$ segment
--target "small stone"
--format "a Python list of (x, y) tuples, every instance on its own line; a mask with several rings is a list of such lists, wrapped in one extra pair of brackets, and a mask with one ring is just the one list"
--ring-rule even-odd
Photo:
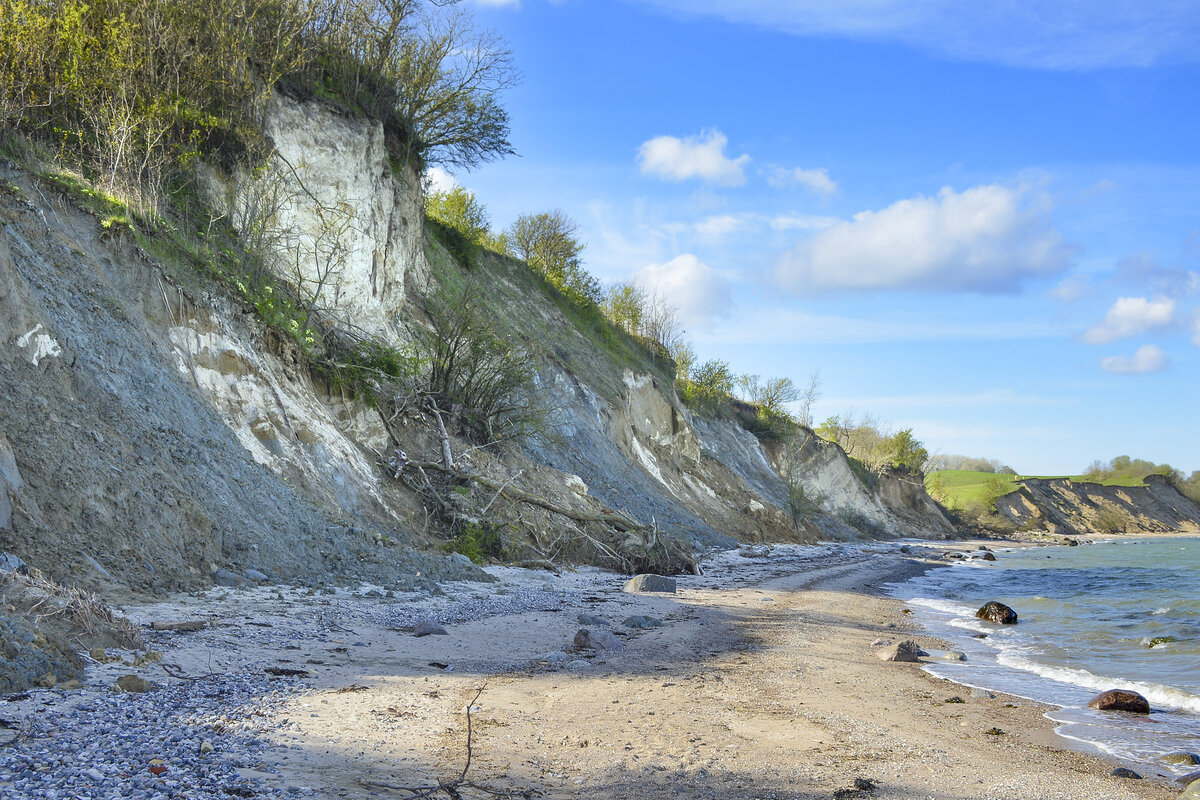
[(205, 755), (209, 754), (213, 752), (215, 748), (209, 740), (203, 740), (200, 746), (199, 751), (201, 755)]
[(1114, 777), (1139, 780), (1142, 779), (1142, 775), (1130, 769), (1123, 767), (1119, 767), (1112, 770), (1110, 774)]
[(131, 693), (144, 693), (159, 688), (154, 683), (134, 674), (128, 674), (117, 678), (116, 685), (120, 691)]
[(544, 662), (552, 664), (562, 664), (570, 660), (570, 656), (565, 651), (550, 651), (536, 656), (531, 661), (538, 662)]
[(57, 677), (52, 673), (49, 672), (35, 679), (34, 685), (41, 688), (53, 688), (58, 682)]
[(962, 697), (957, 696), (953, 696), (944, 700), (944, 703), (951, 704), (962, 704), (965, 702)]
[(247, 580), (259, 583), (263, 583), (270, 582), (270, 577), (262, 571), (252, 568), (248, 568), (243, 571), (243, 577)]
[(622, 625), (629, 628), (645, 630), (660, 627), (664, 624), (662, 620), (654, 617), (640, 615), (636, 616), (631, 616), (622, 621)]
[(901, 662), (914, 663), (920, 661), (920, 657), (929, 655), (912, 640), (905, 640), (877, 651), (876, 656), (882, 660), (890, 662)]
[(1131, 691), (1114, 689), (1101, 693), (1088, 702), (1088, 706), (1093, 709), (1107, 711), (1120, 711), (1130, 713), (1149, 714), (1151, 710), (1147, 699), (1138, 693)]
[(976, 617), (999, 624), (1017, 624), (1018, 616), (1016, 612), (1011, 608), (999, 602), (991, 601), (982, 606), (976, 613)]
[(993, 727), (988, 729), (983, 732), (985, 735), (996, 736), (1006, 735), (1006, 732), (996, 727)]
[(416, 624), (412, 634), (416, 637), (422, 637), (430, 635), (448, 635), (448, 631), (444, 627), (437, 623), (429, 620), (422, 620)]
[(94, 780), (99, 782), (104, 780), (104, 775), (97, 769), (93, 767), (86, 770), (85, 774)]
[(616, 650), (623, 647), (623, 643), (614, 635), (607, 631), (592, 632), (587, 629), (579, 629), (574, 638), (575, 648), (599, 650)]
[(449, 558), (451, 562), (457, 565), (465, 567), (469, 567), (473, 566), (473, 562), (467, 555), (455, 552), (450, 554)]
[(639, 574), (624, 583), (623, 591), (633, 593), (643, 592), (660, 593), (675, 593), (678, 585), (674, 579), (654, 574)]
[(939, 657), (939, 660), (950, 662), (963, 662), (967, 660), (966, 655), (960, 651), (955, 651), (947, 651)]
[(605, 627), (608, 625), (607, 621), (600, 617), (586, 613), (582, 613), (577, 616), (577, 621), (582, 625), (596, 627)]
[(977, 688), (973, 688), (970, 693), (972, 698), (977, 699), (993, 699), (997, 696), (988, 690)]
[(82, 683), (77, 679), (72, 679), (56, 685), (58, 689), (64, 691), (73, 691), (82, 688)]
[(885, 646), (892, 643), (890, 639), (878, 638), (871, 642), (870, 647), (878, 647)]

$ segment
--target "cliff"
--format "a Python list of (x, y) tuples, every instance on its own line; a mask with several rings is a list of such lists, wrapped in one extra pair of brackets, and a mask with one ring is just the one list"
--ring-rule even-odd
[(1162, 475), (1149, 475), (1141, 487), (1110, 486), (1066, 479), (1023, 479), (1019, 490), (997, 499), (996, 508), (999, 513), (1021, 527), (1046, 530), (1052, 533), (1067, 535), (1094, 534), (1200, 532), (1200, 506), (1178, 492)]
[[(678, 401), (665, 366), (629, 342), (589, 332), (521, 263), (486, 253), (468, 271), (422, 231), (420, 180), (390, 157), (382, 126), (317, 103), (298, 103), (278, 95), (267, 127), (282, 157), (265, 176), (206, 174), (210, 201), (249, 234), (251, 215), (270, 205), (276, 270), (284, 280), (307, 285), (321, 280), (329, 314), (381, 340), (402, 345), (429, 328), (427, 297), (439, 287), (471, 283), (484, 288), (488, 311), (518, 342), (538, 344), (541, 359), (526, 401), (544, 411), (545, 430), (524, 442), (479, 448), (462, 420), (449, 416), (447, 435), (465, 470), (575, 513), (576, 519), (515, 501), (484, 484), (459, 481), (433, 502), (423, 487), (397, 477), (396, 459), (434, 459), (441, 438), (430, 415), (412, 407), (386, 423), (376, 408), (315, 375), (292, 340), (265, 326), (237, 293), (183, 265), (156, 257), (21, 167), (0, 167), (8, 191), (0, 194), (0, 391), (8, 402), (0, 422), (0, 550), (12, 552), (55, 578), (92, 588), (166, 592), (256, 573), (291, 582), (372, 580), (384, 584), (469, 570), (463, 563), (423, 553), (454, 535), (496, 535), (508, 557), (634, 563), (628, 549), (652, 550), (659, 535), (692, 552), (747, 541), (952, 535), (952, 528), (916, 482), (895, 475), (860, 480), (839, 448), (811, 436), (800, 472), (824, 504), (796, 523), (776, 460), (758, 440), (732, 422), (698, 420)], [(617, 511), (647, 526), (636, 541), (590, 518)], [(336, 257), (322, 262), (332, 219), (338, 228)]]

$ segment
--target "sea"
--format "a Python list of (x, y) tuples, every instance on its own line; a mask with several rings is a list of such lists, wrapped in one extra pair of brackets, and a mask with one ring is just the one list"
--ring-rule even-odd
[[(1175, 777), (1198, 770), (1197, 766), (1171, 766), (1161, 762), (1162, 755), (1178, 752), (1200, 753), (1200, 538), (1188, 536), (1101, 540), (1081, 545), (995, 549), (996, 562), (973, 558), (946, 568), (935, 569), (891, 588), (892, 595), (905, 601), (917, 620), (967, 658), (960, 662), (933, 661), (924, 668), (933, 674), (967, 686), (1033, 699), (1057, 707), (1046, 716), (1058, 723), (1057, 733), (1080, 748), (1103, 754), (1141, 771)], [(1091, 710), (1086, 703), (1100, 692), (1115, 688), (1133, 689), (1148, 699), (1153, 710), (1149, 716)], [(986, 602), (995, 600), (1012, 607), (1020, 616), (1016, 625), (998, 625), (975, 618), (975, 612)]]

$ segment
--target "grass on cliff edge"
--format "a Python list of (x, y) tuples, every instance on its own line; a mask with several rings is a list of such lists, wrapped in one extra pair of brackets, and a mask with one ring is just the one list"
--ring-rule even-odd
[(1122, 476), (1110, 479), (1092, 480), (1084, 475), (1064, 475), (1052, 476), (1016, 475), (964, 470), (943, 470), (929, 473), (924, 480), (928, 491), (947, 507), (961, 509), (973, 506), (990, 506), (1001, 496), (1019, 490), (1021, 481), (1028, 479), (1069, 480), (1075, 483), (1095, 483), (1108, 486), (1143, 486), (1145, 476)]
[(633, 336), (607, 319), (598, 307), (583, 307), (517, 259), (480, 248), (469, 267), (463, 266), (453, 253), (438, 237), (438, 227), (428, 226), (426, 241), (426, 255), (435, 280), (450, 292), (460, 292), (470, 280), (478, 282), (500, 329), (508, 336), (535, 347), (610, 400), (620, 398), (625, 390), (623, 374), (626, 369), (638, 374), (651, 373), (667, 388), (674, 382), (674, 364), (667, 359), (657, 357)]

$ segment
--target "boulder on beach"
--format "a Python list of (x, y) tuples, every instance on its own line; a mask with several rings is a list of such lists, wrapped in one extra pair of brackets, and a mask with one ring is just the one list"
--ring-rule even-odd
[(976, 613), (976, 617), (999, 624), (1016, 624), (1018, 620), (1018, 615), (1013, 609), (1001, 603), (994, 601), (990, 601), (980, 608)]
[(1182, 794), (1179, 796), (1178, 800), (1200, 800), (1200, 780), (1195, 780), (1189, 784)]
[(1121, 711), (1130, 713), (1149, 714), (1151, 709), (1147, 699), (1138, 693), (1127, 690), (1114, 690), (1106, 691), (1089, 701), (1088, 706), (1093, 709), (1107, 711)]
[(639, 574), (624, 583), (623, 591), (632, 593), (641, 592), (675, 593), (677, 586), (675, 579), (653, 574)]
[(574, 638), (574, 647), (582, 649), (605, 650), (618, 650), (624, 645), (615, 635), (607, 631), (591, 631), (587, 629), (579, 629)]
[(448, 635), (448, 631), (441, 625), (431, 620), (420, 620), (414, 628), (413, 633), (414, 637), (422, 637), (432, 635)]
[(893, 645), (882, 649), (876, 652), (877, 657), (884, 661), (893, 662), (905, 662), (914, 663), (920, 661), (920, 657), (929, 655), (924, 651), (913, 640), (905, 640)]

